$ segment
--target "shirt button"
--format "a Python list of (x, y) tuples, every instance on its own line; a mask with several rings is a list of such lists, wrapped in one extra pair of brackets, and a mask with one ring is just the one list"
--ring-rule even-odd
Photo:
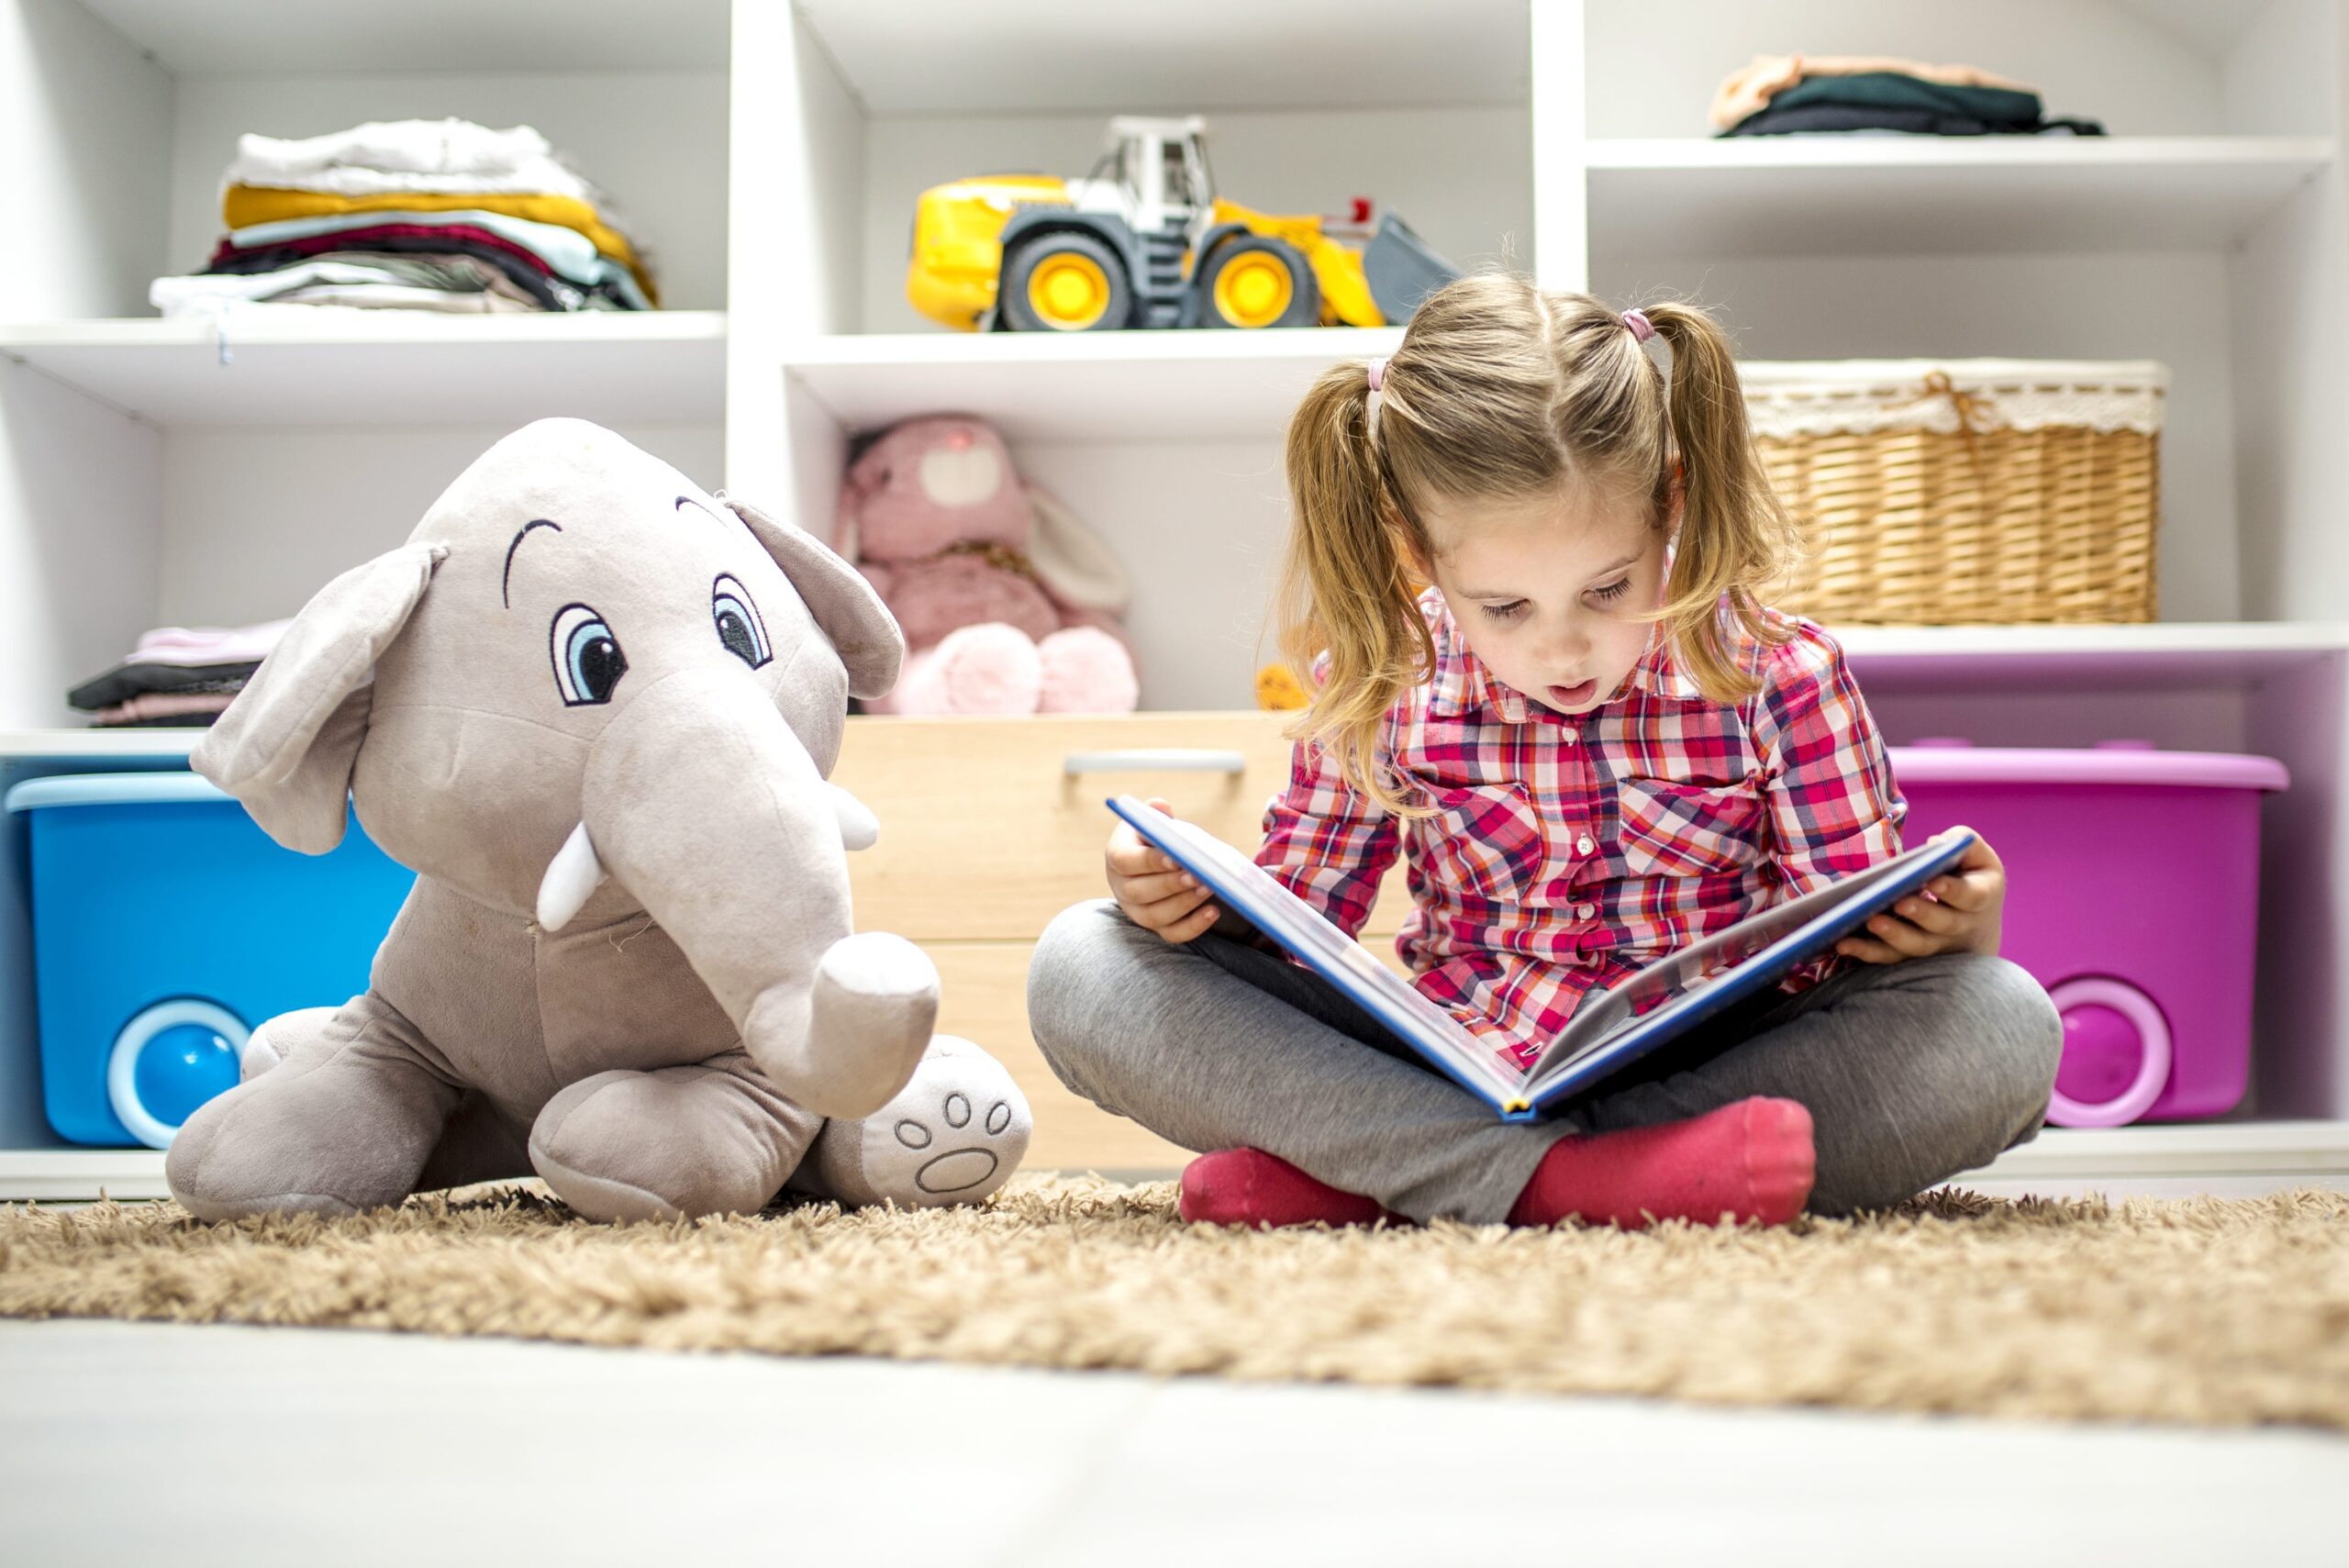
[(1577, 904), (1575, 907), (1575, 913), (1577, 918), (1586, 920), (1592, 918), (1596, 913), (1595, 905), (1586, 902)]
[(1595, 843), (1592, 838), (1587, 835), (1583, 835), (1576, 840), (1576, 851), (1585, 856), (1591, 854), (1595, 849)]

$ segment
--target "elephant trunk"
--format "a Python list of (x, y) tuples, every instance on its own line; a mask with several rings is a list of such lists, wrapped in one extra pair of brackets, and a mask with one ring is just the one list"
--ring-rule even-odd
[[(833, 795), (792, 729), (753, 682), (721, 672), (677, 672), (637, 691), (589, 749), (578, 835), (550, 867), (542, 906), (566, 879), (579, 899), (608, 873), (663, 927), (734, 1023), (751, 1057), (784, 1094), (824, 1115), (861, 1115), (896, 1092), (920, 1052), (937, 1006), (937, 978), (925, 959), (914, 979), (914, 1017), (897, 1017), (887, 978), (874, 985), (870, 962), (856, 967), (858, 1005), (844, 1011), (833, 1001), (840, 962), (874, 939), (851, 936), (848, 865)], [(884, 1002), (879, 1018), (863, 1002)]]

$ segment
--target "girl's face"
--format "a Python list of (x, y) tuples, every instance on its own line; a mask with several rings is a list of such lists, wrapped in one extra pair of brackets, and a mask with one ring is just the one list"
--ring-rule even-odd
[(1647, 647), (1653, 623), (1638, 617), (1662, 602), (1668, 528), (1658, 528), (1645, 501), (1597, 503), (1579, 491), (1573, 501), (1557, 496), (1516, 502), (1458, 502), (1419, 509), (1437, 552), (1425, 573), (1442, 591), (1465, 643), (1502, 683), (1563, 715), (1586, 713), (1613, 699)]

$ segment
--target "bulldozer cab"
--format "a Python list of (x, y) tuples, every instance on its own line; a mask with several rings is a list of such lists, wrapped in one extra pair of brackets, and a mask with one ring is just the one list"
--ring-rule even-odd
[(1109, 123), (1105, 161), (1128, 206), (1127, 219), (1138, 232), (1155, 234), (1193, 227), (1213, 206), (1213, 186), (1203, 147), (1204, 120), (1197, 117), (1165, 119), (1119, 116)]

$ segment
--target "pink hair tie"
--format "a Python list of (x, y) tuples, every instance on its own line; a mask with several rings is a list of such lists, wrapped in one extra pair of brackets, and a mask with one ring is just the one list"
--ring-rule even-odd
[(1383, 357), (1369, 360), (1366, 369), (1368, 389), (1374, 393), (1381, 391), (1388, 359)]
[(1644, 343), (1653, 336), (1654, 328), (1643, 311), (1635, 308), (1622, 313), (1622, 320), (1638, 342)]

